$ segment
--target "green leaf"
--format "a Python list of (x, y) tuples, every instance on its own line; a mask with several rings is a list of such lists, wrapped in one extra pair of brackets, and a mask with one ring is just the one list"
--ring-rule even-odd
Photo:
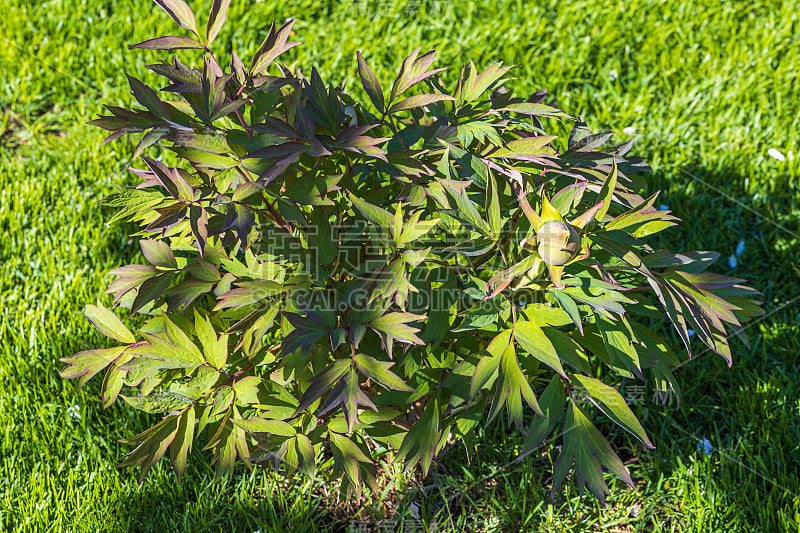
[(336, 361), (314, 377), (298, 403), (293, 416), (301, 413), (335, 385), (340, 378), (351, 368), (351, 362), (347, 359), (342, 359)]
[(405, 437), (400, 448), (397, 453), (397, 460), (404, 460), (404, 468), (408, 470), (421, 461), (423, 476), (427, 474), (433, 459), (435, 457), (440, 439), (440, 416), (438, 400), (434, 397), (426, 406), (424, 413), (411, 428)]
[(617, 390), (592, 377), (576, 374), (570, 377), (580, 383), (589, 394), (591, 400), (603, 413), (639, 439), (647, 447), (653, 449), (653, 445), (647, 436), (645, 431), (623, 398)]
[(299, 348), (303, 356), (307, 355), (315, 344), (324, 337), (328, 336), (333, 328), (309, 317), (305, 317), (292, 313), (285, 312), (284, 315), (294, 328), (284, 339), (281, 353), (287, 355), (295, 352)]
[(415, 389), (409, 386), (398, 376), (389, 370), (394, 364), (391, 362), (379, 361), (365, 354), (357, 354), (354, 359), (356, 366), (361, 373), (380, 383), (389, 389), (415, 392)]
[(209, 262), (202, 260), (197, 260), (196, 262), (187, 264), (187, 265), (183, 270), (201, 281), (212, 283), (220, 281), (221, 277), (219, 271), (216, 266)]
[(632, 332), (627, 328), (623, 327), (624, 318), (614, 323), (608, 319), (598, 315), (596, 323), (604, 342), (606, 351), (611, 359), (612, 364), (619, 363), (636, 375), (641, 377), (641, 367), (637, 350), (633, 343)]
[(234, 307), (242, 307), (254, 304), (280, 294), (285, 290), (283, 286), (273, 281), (269, 280), (257, 279), (259, 280), (246, 281), (238, 283), (238, 288), (230, 290), (219, 296), (217, 304), (213, 311)]
[(541, 260), (538, 255), (531, 254), (526, 256), (520, 261), (508, 268), (497, 273), (489, 279), (486, 285), (486, 293), (483, 299), (486, 300), (494, 298), (505, 289), (517, 278), (537, 267)]
[(453, 216), (472, 225), (471, 229), (477, 229), (488, 236), (492, 236), (492, 230), (489, 224), (481, 216), (475, 203), (468, 196), (464, 188), (459, 188), (450, 183), (444, 182), (445, 188), (449, 195), (454, 201), (457, 207), (457, 212), (453, 212)]
[(71, 356), (59, 360), (69, 365), (60, 371), (61, 378), (72, 379), (79, 378), (79, 387), (81, 387), (90, 379), (100, 371), (118, 359), (124, 351), (126, 347), (116, 347), (112, 348), (87, 350), (79, 352)]
[(539, 404), (545, 416), (535, 416), (528, 431), (528, 435), (522, 448), (518, 461), (522, 460), (533, 452), (541, 445), (545, 438), (553, 432), (563, 417), (567, 399), (565, 389), (562, 381), (558, 376), (554, 376), (539, 398)]
[(279, 420), (271, 420), (259, 417), (252, 417), (245, 419), (231, 419), (236, 426), (241, 428), (250, 433), (264, 433), (281, 436), (294, 436), (296, 432), (295, 428), (286, 422)]
[(148, 262), (154, 266), (172, 269), (177, 269), (178, 265), (176, 259), (172, 250), (168, 244), (161, 240), (153, 240), (147, 239), (145, 240), (140, 240), (141, 249)]
[(601, 206), (598, 210), (594, 217), (597, 221), (602, 222), (606, 215), (611, 205), (616, 187), (618, 175), (616, 159), (613, 159), (611, 172), (604, 182), (599, 194), (599, 198), (602, 202)]
[(561, 360), (571, 365), (575, 368), (583, 372), (591, 372), (591, 367), (587, 355), (581, 347), (571, 336), (564, 333), (553, 327), (543, 327), (543, 331), (553, 344)]
[(121, 369), (121, 365), (130, 358), (127, 356), (121, 356), (107, 370), (103, 380), (101, 397), (103, 409), (108, 409), (116, 400), (124, 384), (124, 380), (127, 376), (127, 372)]
[(492, 411), (489, 416), (489, 422), (493, 419), (502, 404), (505, 404), (510, 419), (521, 429), (523, 425), (522, 398), (537, 413), (544, 416), (528, 380), (521, 368), (517, 358), (514, 343), (510, 342), (508, 346), (501, 356), (500, 371), (502, 383), (496, 392)]
[(351, 483), (358, 487), (360, 478), (359, 467), (360, 462), (372, 464), (371, 459), (348, 437), (335, 433), (330, 433), (331, 450), (333, 453), (335, 464), (341, 468)]
[(470, 102), (479, 98), (497, 82), (503, 76), (513, 67), (504, 67), (499, 64), (494, 64), (485, 69), (479, 76), (475, 74), (475, 68), (471, 61), (468, 66), (470, 75), (465, 82), (461, 91), (461, 99), (466, 102)]
[(235, 393), (237, 403), (243, 406), (247, 406), (260, 403), (258, 395), (259, 393), (259, 387), (263, 380), (257, 376), (249, 376), (236, 380), (233, 385), (233, 389)]
[(514, 324), (514, 337), (519, 344), (524, 350), (552, 368), (561, 376), (566, 377), (557, 352), (554, 346), (539, 326), (532, 322), (528, 321), (519, 321)]
[(425, 316), (408, 313), (393, 312), (378, 317), (371, 321), (368, 325), (374, 329), (398, 341), (411, 344), (423, 345), (425, 343), (415, 334), (420, 331), (419, 328), (409, 326), (408, 323), (425, 319)]
[(216, 369), (220, 369), (225, 366), (228, 355), (227, 335), (223, 334), (218, 338), (209, 318), (200, 314), (197, 310), (195, 310), (194, 317), (195, 332), (203, 348), (203, 354), (210, 365)]
[(179, 394), (166, 391), (145, 396), (132, 397), (121, 395), (124, 401), (136, 409), (149, 413), (160, 413), (177, 410), (192, 404), (192, 400)]
[(529, 321), (536, 323), (539, 327), (550, 326), (560, 327), (571, 323), (571, 318), (563, 309), (545, 304), (539, 303), (533, 303), (525, 306), (521, 311)]
[(470, 382), (470, 388), (469, 397), (474, 398), (481, 389), (491, 384), (493, 378), (497, 377), (500, 361), (500, 357), (492, 356), (483, 356), (479, 361), (475, 369)]
[(301, 433), (295, 436), (295, 445), (299, 461), (299, 469), (308, 476), (312, 478), (315, 468), (315, 459), (316, 455), (312, 444), (309, 438)]
[(206, 362), (200, 350), (178, 326), (168, 318), (164, 316), (165, 329), (157, 334), (141, 332), (146, 342), (135, 344), (128, 349), (128, 353), (163, 363), (163, 368), (188, 368), (201, 365)]
[(503, 222), (501, 216), (499, 199), (496, 181), (493, 174), (489, 173), (489, 187), (487, 190), (487, 200), (486, 211), (488, 215), (488, 221), (494, 237), (498, 237), (503, 227)]
[(136, 296), (131, 305), (131, 313), (137, 312), (150, 302), (156, 301), (164, 295), (167, 288), (174, 278), (174, 274), (168, 272), (146, 279), (139, 287)]
[(137, 447), (125, 456), (125, 460), (118, 466), (140, 466), (141, 470), (138, 477), (139, 481), (143, 481), (152, 466), (162, 458), (175, 437), (178, 429), (178, 415), (173, 415), (167, 417), (151, 428), (127, 441)]
[(195, 407), (191, 406), (181, 413), (178, 418), (178, 425), (174, 439), (170, 445), (170, 461), (178, 479), (179, 484), (181, 481), (182, 475), (187, 465), (187, 457), (191, 450), (193, 442), (195, 423)]
[(568, 405), (564, 427), (564, 443), (560, 454), (554, 466), (552, 494), (554, 495), (565, 479), (574, 461), (577, 483), (579, 488), (586, 487), (600, 502), (604, 507), (606, 495), (610, 493), (603, 477), (602, 468), (603, 465), (633, 489), (633, 483), (625, 466), (619, 458), (613, 451), (606, 440), (576, 404)]
[(87, 305), (83, 314), (101, 334), (114, 339), (120, 342), (128, 344), (135, 342), (135, 337), (113, 312), (98, 303), (98, 305)]
[(525, 137), (508, 142), (504, 148), (500, 148), (489, 156), (493, 158), (498, 157), (517, 159), (528, 159), (535, 156), (550, 156), (555, 155), (555, 150), (548, 145), (558, 137), (554, 136), (544, 136), (539, 136)]
[(548, 293), (552, 294), (560, 306), (568, 315), (571, 320), (576, 326), (581, 334), (583, 334), (583, 326), (580, 315), (580, 312), (577, 305), (573, 299), (560, 290), (551, 288), (548, 289)]
[(366, 219), (374, 224), (384, 228), (388, 228), (392, 226), (394, 220), (394, 216), (386, 210), (377, 206), (371, 204), (360, 198), (348, 190), (348, 194), (351, 201), (362, 215)]
[[(186, 147), (170, 147), (170, 150), (175, 152), (177, 156), (190, 162), (199, 167), (210, 169), (221, 170), (232, 168), (238, 165), (239, 161), (227, 155), (217, 154)], [(218, 118), (216, 114), (212, 117), (212, 121)]]

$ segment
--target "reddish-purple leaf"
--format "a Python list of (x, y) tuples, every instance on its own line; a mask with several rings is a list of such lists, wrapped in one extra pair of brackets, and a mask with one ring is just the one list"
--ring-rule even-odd
[(153, 267), (149, 265), (128, 265), (114, 269), (110, 274), (118, 277), (110, 284), (106, 293), (115, 293), (114, 302), (116, 304), (122, 296), (131, 290), (138, 287), (147, 280), (157, 275), (158, 271)]
[(358, 68), (361, 80), (365, 90), (373, 104), (379, 112), (383, 112), (385, 108), (385, 98), (379, 81), (374, 73), (367, 64), (362, 54), (358, 50), (357, 55)]
[(154, 266), (173, 269), (177, 269), (177, 262), (173, 252), (167, 243), (161, 240), (143, 239), (140, 244), (143, 254), (149, 263)]
[(260, 73), (270, 66), (275, 59), (286, 51), (301, 43), (298, 42), (286, 42), (291, 33), (291, 30), (296, 20), (293, 19), (288, 21), (276, 31), (274, 22), (268, 35), (254, 56), (249, 73), (254, 76)]
[(176, 50), (177, 49), (202, 49), (203, 45), (194, 39), (182, 36), (164, 36), (151, 39), (129, 46), (129, 49)]
[(226, 14), (231, 0), (214, 0), (212, 6), (206, 26), (207, 41), (207, 45), (210, 46), (216, 38), (226, 19)]
[(456, 99), (451, 96), (442, 94), (422, 94), (409, 97), (394, 104), (390, 108), (388, 112), (391, 113), (418, 108), (442, 101), (452, 101)]
[(126, 74), (134, 96), (138, 102), (154, 115), (161, 118), (167, 119), (169, 114), (165, 105), (158, 97), (155, 91), (134, 77)]
[(188, 4), (182, 0), (155, 0), (156, 3), (180, 26), (196, 34), (198, 34), (194, 15)]
[(511, 104), (499, 110), (502, 111), (509, 111), (533, 116), (556, 117), (568, 117), (570, 116), (554, 107), (539, 103), (535, 103), (523, 102), (524, 103)]

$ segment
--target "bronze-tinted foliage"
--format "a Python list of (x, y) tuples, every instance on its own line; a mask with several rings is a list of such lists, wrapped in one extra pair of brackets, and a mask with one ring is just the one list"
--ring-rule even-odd
[[(653, 208), (657, 195), (642, 198), (644, 162), (628, 155), (631, 143), (604, 148), (611, 134), (590, 134), (585, 125), (545, 102), (545, 92), (521, 99), (501, 86), (509, 68), (494, 64), (481, 72), (467, 64), (449, 95), (432, 52), (413, 51), (403, 62), (392, 85), (381, 84), (360, 53), (356, 64), (368, 101), (357, 101), (340, 87), (324, 83), (316, 69), (308, 77), (278, 61), (291, 48), (292, 22), (271, 30), (247, 67), (234, 52), (224, 66), (210, 48), (224, 21), (228, 1), (214, 1), (204, 33), (183, 0), (155, 0), (189, 36), (161, 36), (131, 47), (162, 50), (199, 49), (204, 61), (196, 69), (177, 60), (148, 66), (168, 81), (160, 92), (129, 76), (137, 108), (107, 107), (110, 113), (91, 122), (118, 136), (142, 133), (135, 156), (161, 147), (174, 153), (163, 160), (142, 156), (143, 167), (131, 170), (141, 181), (137, 187), (121, 189), (105, 201), (119, 209), (114, 218), (140, 224), (139, 241), (146, 263), (118, 267), (109, 288), (115, 306), (148, 316), (135, 335), (106, 307), (89, 305), (85, 314), (100, 332), (121, 343), (118, 347), (84, 351), (65, 359), (64, 377), (86, 381), (105, 368), (103, 403), (108, 407), (120, 396), (135, 408), (166, 415), (157, 425), (129, 440), (133, 447), (124, 464), (140, 467), (141, 478), (167, 452), (179, 477), (195, 440), (211, 452), (219, 478), (231, 472), (237, 460), (310, 473), (328, 458), (352, 488), (374, 483), (379, 450), (394, 449), (407, 466), (428, 470), (448, 440), (471, 439), (477, 427), (502, 413), (527, 437), (521, 456), (529, 455), (550, 436), (563, 442), (555, 466), (554, 491), (574, 468), (579, 484), (604, 501), (603, 466), (630, 484), (628, 471), (590, 419), (590, 410), (613, 421), (650, 448), (651, 442), (613, 382), (644, 379), (663, 395), (680, 393), (671, 371), (681, 360), (658, 332), (665, 317), (690, 353), (689, 331), (730, 363), (727, 328), (737, 332), (742, 320), (762, 312), (741, 280), (707, 272), (717, 253), (653, 250), (646, 237), (678, 223), (668, 212)], [(544, 123), (557, 120), (576, 122), (566, 142), (545, 134)]]

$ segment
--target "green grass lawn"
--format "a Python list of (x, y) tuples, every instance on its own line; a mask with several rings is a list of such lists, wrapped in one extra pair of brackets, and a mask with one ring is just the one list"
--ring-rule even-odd
[[(763, 293), (767, 315), (747, 329), (753, 345), (734, 344), (734, 366), (707, 352), (676, 372), (685, 390), (681, 409), (662, 409), (646, 395), (636, 408), (657, 449), (643, 454), (621, 435), (616, 439), (638, 485), (630, 490), (608, 478), (613, 492), (606, 509), (572, 489), (549, 499), (550, 449), (517, 465), (518, 436), (508, 436), (500, 420), (480, 435), (477, 457), (455, 448), (427, 479), (416, 482), (396, 476), (389, 478), (385, 497), (361, 506), (326, 497), (326, 487), (303, 479), (284, 479), (265, 471), (241, 472), (227, 485), (214, 485), (198, 451), (180, 486), (163, 463), (141, 484), (114, 466), (126, 449), (116, 441), (144, 429), (150, 420), (119, 404), (103, 412), (94, 382), (81, 391), (58, 376), (59, 358), (103, 342), (80, 313), (103, 293), (107, 270), (134, 260), (138, 251), (122, 225), (104, 226), (110, 214), (96, 202), (116, 184), (132, 182), (124, 169), (134, 149), (129, 139), (101, 146), (102, 132), (84, 125), (106, 104), (131, 104), (124, 71), (152, 80), (143, 67), (161, 57), (157, 51), (127, 51), (127, 44), (174, 31), (173, 23), (148, 0), (1, 0), (0, 11), (0, 531), (345, 531), (354, 517), (373, 520), (387, 513), (411, 530), (417, 507), (425, 523), (438, 523), (438, 530), (509, 531), (797, 531), (800, 526), (800, 181), (800, 15), (795, 2), (598, 2), (431, 0), (427, 2), (234, 0), (221, 38), (233, 42), (241, 58), (253, 53), (273, 19), (299, 18), (294, 32), (305, 45), (288, 54), (355, 88), (355, 50), (362, 50), (381, 80), (391, 80), (402, 58), (417, 45), (436, 48), (451, 80), (468, 58), (483, 66), (499, 61), (517, 66), (516, 92), (545, 88), (570, 113), (583, 115), (594, 130), (614, 130), (618, 141), (637, 136), (636, 152), (653, 163), (651, 186), (685, 223), (663, 234), (664, 247), (719, 250), (723, 255), (716, 271), (746, 278)], [(784, 162), (767, 154), (770, 147), (782, 152)]]

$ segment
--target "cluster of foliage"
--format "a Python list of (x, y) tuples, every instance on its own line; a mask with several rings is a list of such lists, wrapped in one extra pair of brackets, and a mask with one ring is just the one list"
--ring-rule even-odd
[[(147, 67), (169, 81), (161, 94), (132, 76), (128, 79), (139, 109), (114, 108), (91, 123), (112, 132), (107, 140), (143, 132), (134, 156), (159, 148), (160, 160), (142, 156), (145, 168), (130, 170), (142, 180), (135, 188), (121, 188), (105, 200), (118, 209), (111, 221), (134, 221), (145, 263), (118, 267), (108, 288), (115, 306), (146, 317), (135, 335), (103, 305), (87, 305), (86, 316), (98, 330), (121, 345), (84, 351), (64, 359), (63, 376), (85, 382), (105, 369), (101, 402), (108, 407), (120, 397), (134, 408), (165, 415), (156, 425), (129, 440), (133, 447), (123, 464), (140, 468), (140, 479), (167, 453), (179, 479), (194, 443), (202, 439), (221, 479), (232, 471), (237, 460), (311, 474), (320, 467), (342, 477), (345, 486), (375, 485), (378, 458), (397, 459), (426, 473), (448, 442), (471, 442), (477, 430), (502, 413), (526, 438), (520, 458), (534, 452), (548, 437), (562, 441), (554, 470), (554, 492), (573, 468), (579, 483), (602, 501), (607, 493), (603, 466), (631, 485), (628, 470), (590, 419), (590, 408), (627, 430), (647, 448), (653, 445), (617, 388), (624, 380), (646, 380), (664, 397), (681, 394), (671, 371), (681, 360), (661, 335), (670, 323), (691, 355), (690, 330), (711, 350), (732, 361), (725, 330), (762, 311), (742, 280), (707, 272), (719, 255), (712, 252), (677, 253), (653, 249), (645, 238), (677, 223), (677, 218), (653, 206), (658, 193), (643, 198), (645, 163), (628, 155), (632, 143), (606, 147), (611, 133), (590, 134), (584, 123), (545, 103), (545, 92), (519, 98), (501, 86), (510, 68), (494, 64), (481, 72), (468, 63), (448, 93), (431, 52), (406, 56), (391, 86), (381, 84), (360, 53), (356, 65), (368, 104), (357, 101), (340, 86), (326, 85), (314, 68), (308, 76), (276, 60), (291, 47), (292, 21), (271, 30), (247, 67), (233, 51), (226, 71), (211, 49), (223, 23), (229, 0), (214, 0), (204, 32), (198, 29), (194, 14), (182, 0), (154, 0), (190, 36), (163, 36), (130, 47), (155, 50), (196, 49), (203, 59), (198, 69), (174, 59)], [(567, 140), (546, 134), (543, 122), (575, 121)]]

